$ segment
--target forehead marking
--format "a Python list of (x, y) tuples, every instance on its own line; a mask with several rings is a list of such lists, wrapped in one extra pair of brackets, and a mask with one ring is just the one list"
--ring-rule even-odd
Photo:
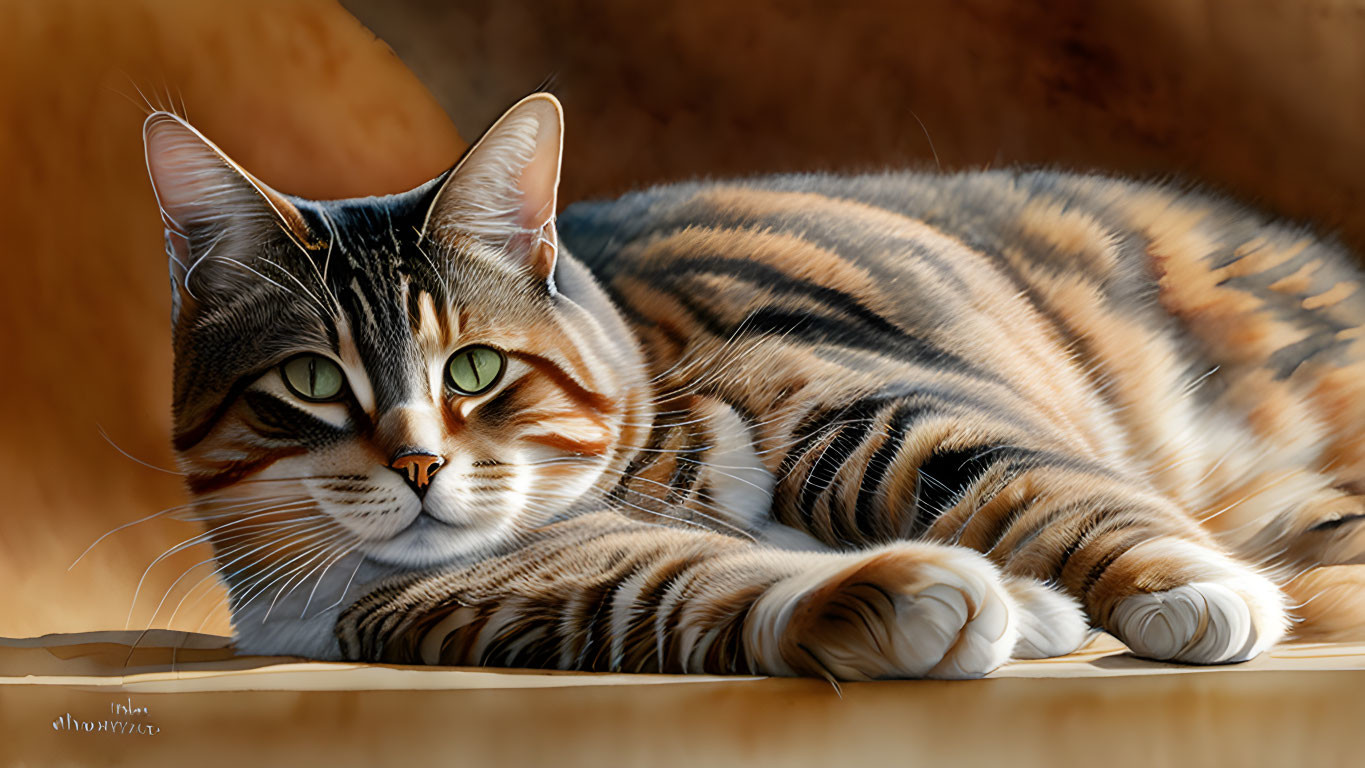
[(364, 315), (365, 323), (369, 328), (378, 328), (379, 323), (374, 311), (359, 282), (358, 278), (353, 278), (350, 285), (353, 294), (357, 300)]
[(339, 356), (357, 402), (365, 412), (373, 414), (376, 407), (375, 395), (362, 358), (354, 339), (348, 318), (343, 312), (339, 317), (337, 325)]
[(453, 334), (449, 333), (448, 312), (438, 312), (432, 295), (428, 292), (421, 291), (417, 300), (418, 315), (416, 319), (415, 337), (420, 349), (428, 355), (436, 355), (444, 351), (453, 344)]

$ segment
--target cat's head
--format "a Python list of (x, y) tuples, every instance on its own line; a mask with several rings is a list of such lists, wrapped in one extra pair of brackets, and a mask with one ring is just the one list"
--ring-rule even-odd
[(451, 171), (412, 191), (388, 197), (312, 202), (275, 192), (241, 168), (179, 116), (153, 113), (143, 128), (148, 166), (165, 224), (173, 294), (175, 448), (226, 573), (258, 578), (272, 568), (289, 572), (354, 550), (384, 564), (412, 569), (477, 556), (583, 501), (614, 481), (649, 409), (638, 354), (614, 309), (581, 267), (560, 253), (554, 223), (563, 124), (558, 101), (539, 93), (512, 107)]

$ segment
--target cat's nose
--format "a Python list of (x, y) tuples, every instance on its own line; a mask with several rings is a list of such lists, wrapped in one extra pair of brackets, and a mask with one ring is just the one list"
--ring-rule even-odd
[(420, 498), (424, 497), (434, 475), (446, 461), (441, 456), (423, 451), (406, 450), (393, 457), (389, 464), (389, 468), (402, 475), (407, 483)]

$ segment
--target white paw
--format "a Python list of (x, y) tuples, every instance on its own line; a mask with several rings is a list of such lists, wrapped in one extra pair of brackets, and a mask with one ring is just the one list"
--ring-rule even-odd
[(983, 676), (1009, 659), (1017, 641), (1018, 608), (994, 566), (978, 554), (965, 549), (924, 544), (902, 544), (855, 555), (815, 555), (803, 571), (772, 586), (755, 605), (746, 628), (746, 646), (765, 672), (777, 674), (825, 673), (842, 680), (890, 678), (970, 678)]
[(1011, 578), (1006, 580), (1006, 586), (1020, 608), (1019, 637), (1013, 652), (1014, 658), (1023, 659), (1053, 658), (1073, 652), (1083, 644), (1090, 632), (1089, 623), (1079, 603), (1069, 596), (1032, 579)]
[(1243, 661), (1255, 657), (1285, 636), (1287, 625), (1284, 595), (1268, 578), (1214, 554), (1216, 558), (1203, 578), (1166, 591), (1133, 595), (1119, 601), (1110, 617), (1111, 629), (1136, 655), (1153, 659), (1199, 664), (1213, 664)]

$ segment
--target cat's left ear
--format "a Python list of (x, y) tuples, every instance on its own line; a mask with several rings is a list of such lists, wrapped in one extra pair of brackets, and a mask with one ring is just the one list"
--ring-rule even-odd
[(559, 241), (554, 225), (562, 152), (563, 118), (560, 102), (549, 93), (536, 93), (513, 105), (464, 156), (441, 187), (427, 215), (422, 234), (439, 239), (463, 233), (498, 248), (553, 289), (553, 274)]

